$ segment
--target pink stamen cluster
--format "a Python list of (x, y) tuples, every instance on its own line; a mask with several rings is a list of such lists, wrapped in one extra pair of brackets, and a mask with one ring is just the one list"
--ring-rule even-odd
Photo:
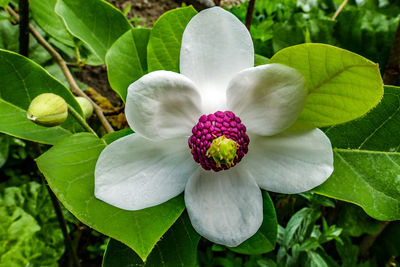
[(246, 127), (241, 122), (240, 118), (230, 111), (219, 111), (208, 115), (202, 115), (199, 119), (198, 123), (193, 127), (192, 132), (193, 135), (188, 139), (188, 144), (194, 159), (198, 163), (206, 170), (213, 170), (217, 172), (222, 170), (229, 169), (225, 164), (218, 168), (213, 158), (206, 156), (206, 153), (214, 139), (223, 135), (227, 138), (234, 140), (239, 146), (237, 150), (237, 156), (234, 161), (234, 165), (238, 163), (248, 151), (249, 138), (246, 132)]

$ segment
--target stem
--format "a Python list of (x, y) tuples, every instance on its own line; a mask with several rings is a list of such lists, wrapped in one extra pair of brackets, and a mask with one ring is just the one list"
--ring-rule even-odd
[(384, 84), (389, 85), (393, 85), (396, 83), (397, 79), (400, 74), (400, 21), (396, 32), (396, 33), (395, 37), (390, 54), (388, 60), (385, 70), (384, 76), (383, 79), (384, 80)]
[(95, 131), (88, 125), (86, 121), (73, 107), (68, 104), (68, 109), (70, 113), (80, 124), (84, 129), (93, 134), (97, 137), (97, 135)]
[(80, 54), (79, 48), (76, 44), (75, 49), (76, 59), (76, 63), (79, 68), (80, 67), (84, 65), (81, 59)]
[(345, 7), (348, 2), (348, 0), (344, 0), (338, 8), (334, 15), (333, 16), (331, 20), (334, 21), (335, 21), (338, 16), (343, 9)]
[(73, 262), (76, 267), (80, 267), (80, 262), (75, 250), (73, 248), (72, 241), (68, 233), (66, 222), (59, 203), (56, 197), (42, 176), (43, 183), (45, 184), (50, 196), (54, 209), (56, 213), (59, 224), (63, 234), (64, 238), (65, 245), (67, 250), (72, 257)]
[[(108, 121), (103, 113), (102, 109), (89, 97), (81, 90), (75, 81), (69, 69), (68, 68), (66, 63), (58, 52), (45, 40), (33, 26), (29, 24), (29, 28), (31, 33), (35, 38), (38, 42), (40, 44), (47, 50), (60, 67), (70, 86), (73, 93), (79, 96), (85, 97), (87, 99), (92, 103), (95, 112), (100, 121), (105, 129), (107, 133), (114, 132), (114, 130)], [(12, 8), (8, 6), (7, 9), (11, 15), (15, 17), (18, 22), (19, 20), (19, 16)]]
[(376, 240), (379, 236), (389, 224), (389, 222), (387, 221), (385, 221), (381, 223), (381, 227), (380, 228), (376, 233), (368, 235), (364, 237), (360, 244), (360, 257), (364, 259), (368, 258), (369, 252), (370, 249)]
[(250, 0), (249, 5), (247, 8), (246, 19), (246, 27), (250, 32), (251, 22), (253, 21), (254, 5), (256, 2), (256, 0)]
[(28, 57), (29, 55), (29, 4), (28, 0), (19, 0), (19, 6), (21, 17), (20, 15), (19, 34), (19, 54), (24, 55), (22, 56)]
[[(68, 233), (66, 222), (60, 206), (58, 200), (52, 191), (48, 184), (43, 175), (40, 175), (42, 182), (46, 187), (50, 196), (53, 206), (54, 209), (56, 213), (57, 219), (59, 223), (62, 233), (63, 233), (64, 241), (66, 248), (69, 253), (67, 254), (69, 263), (74, 263), (76, 267), (80, 267), (80, 262), (75, 250), (73, 248), (72, 241)], [(33, 142), (37, 154), (36, 157), (40, 156), (42, 153), (42, 151), (39, 143)]]

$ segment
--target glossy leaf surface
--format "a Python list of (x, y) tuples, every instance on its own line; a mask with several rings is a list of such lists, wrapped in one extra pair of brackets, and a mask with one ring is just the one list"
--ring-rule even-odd
[(306, 79), (306, 84), (309, 94), (304, 109), (300, 115), (299, 120), (310, 124), (316, 127), (320, 127), (334, 125), (356, 119), (360, 117), (366, 113), (378, 103), (382, 97), (383, 91), (383, 85), (379, 70), (378, 65), (356, 54), (333, 46), (322, 44), (301, 44), (284, 49), (280, 51), (271, 58), (267, 63), (279, 63), (287, 65), (300, 71)]
[(106, 56), (106, 62), (109, 82), (114, 91), (118, 93), (124, 102), (126, 98), (128, 86), (142, 76), (147, 73), (147, 46), (149, 38), (150, 29), (132, 29), (121, 36), (111, 47)]
[(144, 261), (159, 239), (177, 219), (184, 210), (184, 205), (182, 196), (177, 197), (161, 205), (138, 211), (128, 211), (117, 208), (95, 198), (94, 193), (94, 173), (95, 165), (100, 153), (106, 146), (104, 141), (88, 133), (80, 133), (65, 139), (49, 150), (37, 159), (38, 168), (43, 173), (51, 188), (63, 205), (82, 222), (100, 232), (124, 243), (134, 250)]
[(197, 13), (192, 6), (188, 7), (172, 10), (163, 14), (154, 25), (150, 35), (148, 50), (148, 68), (149, 72), (157, 70), (167, 70), (177, 72), (179, 72), (179, 58), (182, 35), (186, 26), (192, 17)]
[(93, 51), (98, 57), (104, 61), (106, 53), (113, 43), (124, 33), (131, 28), (131, 26), (123, 14), (110, 4), (104, 1), (100, 0), (70, 1), (71, 0), (58, 0), (55, 9), (57, 13), (62, 17), (68, 29), (72, 34), (85, 42)]

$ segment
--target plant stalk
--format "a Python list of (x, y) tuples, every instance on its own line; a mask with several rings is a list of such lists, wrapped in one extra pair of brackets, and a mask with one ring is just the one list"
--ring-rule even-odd
[[(64, 238), (64, 242), (68, 253), (67, 255), (68, 257), (69, 265), (70, 267), (72, 263), (76, 267), (80, 267), (80, 262), (75, 249), (73, 248), (73, 244), (70, 236), (67, 229), (67, 225), (63, 214), (58, 200), (54, 193), (52, 191), (48, 184), (43, 175), (40, 175), (42, 180), (42, 182), (46, 187), (51, 199), (53, 207), (56, 213), (57, 219), (62, 232)], [(35, 149), (37, 154), (36, 157), (40, 156), (42, 153), (42, 151), (39, 143), (34, 142)]]
[(71, 255), (75, 267), (81, 267), (80, 262), (76, 252), (73, 247), (71, 238), (69, 235), (67, 228), (66, 222), (59, 203), (57, 198), (50, 188), (46, 181), (45, 180), (42, 175), (43, 183), (45, 184), (48, 191), (55, 211), (57, 216), (58, 221), (64, 237), (64, 242), (69, 255)]
[(395, 85), (398, 78), (400, 74), (400, 22), (399, 22), (392, 47), (388, 60), (385, 70), (383, 80), (385, 85)]
[(376, 240), (389, 224), (389, 221), (383, 221), (382, 223), (381, 221), (381, 226), (379, 230), (376, 233), (367, 235), (363, 238), (361, 242), (359, 247), (360, 247), (359, 253), (361, 258), (363, 259), (367, 259), (369, 255), (370, 251), (370, 249), (373, 245)]
[(255, 2), (255, 0), (250, 0), (249, 3), (247, 10), (245, 21), (246, 28), (247, 28), (249, 32), (251, 27), (253, 17)]
[(27, 0), (19, 0), (20, 19), (19, 26), (19, 54), (24, 55), (22, 56), (28, 57), (29, 55), (29, 1)]
[(93, 134), (97, 137), (98, 137), (95, 131), (88, 125), (86, 121), (73, 107), (68, 104), (68, 110), (71, 115), (76, 119), (85, 130)]
[(344, 0), (341, 4), (336, 11), (334, 15), (333, 15), (331, 20), (334, 21), (335, 21), (338, 16), (347, 4), (348, 2), (348, 0)]

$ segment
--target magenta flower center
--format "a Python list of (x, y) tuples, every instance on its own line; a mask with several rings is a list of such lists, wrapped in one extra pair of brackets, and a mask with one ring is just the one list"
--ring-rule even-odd
[[(202, 115), (199, 119), (197, 124), (192, 128), (192, 135), (188, 140), (188, 144), (194, 159), (199, 164), (206, 170), (213, 170), (217, 172), (222, 170), (226, 170), (240, 162), (241, 160), (248, 151), (249, 138), (246, 132), (246, 127), (241, 123), (241, 119), (232, 112), (230, 111), (219, 111), (208, 115)], [(211, 156), (209, 148), (213, 144), (218, 143), (219, 140), (214, 140), (222, 136), (228, 139), (232, 140), (238, 144), (235, 147), (235, 155), (233, 158), (233, 164), (229, 163), (225, 164), (220, 162)]]

